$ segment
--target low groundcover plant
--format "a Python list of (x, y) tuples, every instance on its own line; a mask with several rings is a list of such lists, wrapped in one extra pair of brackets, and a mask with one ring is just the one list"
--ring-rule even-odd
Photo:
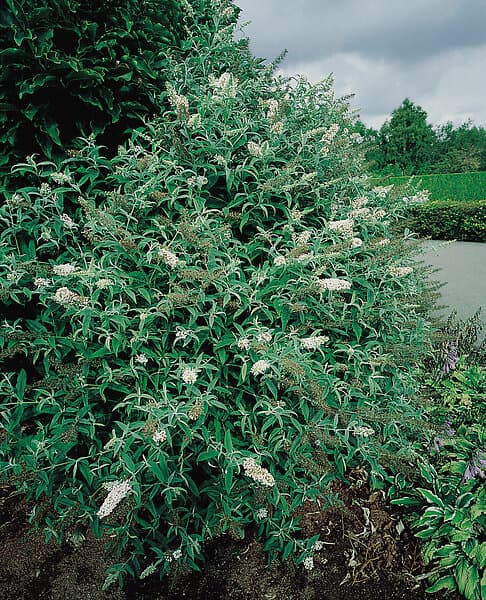
[(3, 476), (34, 500), (33, 520), (42, 525), (48, 536), (82, 535), (88, 527), (116, 543), (121, 561), (111, 569), (106, 585), (126, 574), (143, 576), (184, 566), (197, 568), (203, 541), (226, 532), (239, 537), (253, 523), (271, 556), (291, 556), (310, 569), (319, 539), (300, 540), (295, 510), (305, 501), (322, 497), (331, 479), (344, 476), (349, 466), (366, 465), (375, 485), (382, 485), (388, 471), (406, 466), (424, 426), (414, 402), (413, 368), (429, 333), (419, 305), (424, 280), (409, 254), (410, 245), (389, 233), (401, 214), (384, 189), (371, 190), (363, 174), (360, 159), (349, 130), (352, 119), (346, 101), (335, 98), (330, 80), (314, 85), (277, 78), (250, 55), (245, 42), (233, 42), (234, 7), (205, 4), (202, 20), (196, 10), (184, 53), (168, 57), (166, 98), (172, 108), (134, 133), (134, 141), (109, 162), (101, 157), (102, 151), (89, 139), (80, 153), (58, 165), (30, 157), (15, 170), (38, 178), (38, 186), (18, 189), (1, 208), (1, 302), (6, 315), (0, 330), (0, 346), (4, 372), (0, 385), (0, 463)]

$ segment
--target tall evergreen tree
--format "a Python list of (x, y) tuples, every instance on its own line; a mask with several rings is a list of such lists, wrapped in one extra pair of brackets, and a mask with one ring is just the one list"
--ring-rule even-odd
[(437, 137), (431, 125), (427, 123), (427, 115), (426, 111), (406, 98), (398, 108), (393, 111), (390, 120), (385, 122), (380, 130), (379, 143), (383, 156), (384, 165), (395, 165), (405, 174), (421, 174), (430, 172), (435, 157)]

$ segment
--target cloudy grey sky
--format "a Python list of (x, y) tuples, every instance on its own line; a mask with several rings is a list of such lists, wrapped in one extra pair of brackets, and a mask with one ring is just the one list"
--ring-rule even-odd
[(353, 0), (235, 0), (242, 10), (240, 22), (252, 21), (245, 30), (254, 54), (272, 60), (287, 48), (288, 53), (280, 69), (287, 75), (303, 74), (313, 81), (324, 79), (330, 72), (334, 74), (337, 94), (355, 93), (352, 106), (358, 108), (364, 122), (377, 128), (406, 97), (423, 107), (429, 115), (429, 121), (435, 124), (451, 120), (458, 124), (472, 118), (476, 124), (486, 126), (486, 0)]

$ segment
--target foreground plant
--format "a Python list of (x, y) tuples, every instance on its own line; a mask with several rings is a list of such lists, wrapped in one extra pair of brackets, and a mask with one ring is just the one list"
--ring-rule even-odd
[(427, 375), (423, 378), (423, 392), (428, 400), (430, 417), (437, 425), (437, 431), (429, 446), (423, 449), (419, 465), (419, 477), (411, 488), (404, 484), (400, 497), (393, 499), (392, 503), (410, 507), (412, 524), (418, 537), (426, 542), (423, 551), (425, 562), (431, 565), (429, 593), (444, 590), (457, 590), (468, 600), (480, 600), (486, 596), (486, 491), (484, 483), (486, 478), (486, 372), (484, 365), (484, 349), (478, 344), (481, 333), (481, 322), (477, 313), (472, 318), (457, 322), (452, 315), (440, 333), (439, 340), (427, 363)]
[(390, 469), (407, 466), (414, 440), (422, 435), (421, 411), (413, 405), (413, 369), (428, 332), (419, 307), (424, 284), (403, 240), (389, 239), (390, 223), (401, 217), (383, 190), (368, 187), (349, 130), (351, 120), (347, 103), (334, 97), (330, 80), (315, 86), (276, 79), (250, 55), (245, 42), (233, 42), (232, 5), (203, 4), (194, 14), (193, 34), (184, 57), (171, 57), (166, 94), (171, 110), (138, 131), (133, 143), (110, 162), (101, 158), (93, 142), (61, 166), (29, 160), (16, 171), (39, 179), (38, 187), (19, 189), (1, 210), (1, 297), (7, 318), (0, 331), (1, 356), (6, 369), (0, 388), (2, 428), (1, 465), (3, 475), (35, 500), (34, 520), (43, 525), (48, 536), (81, 535), (88, 527), (116, 543), (121, 561), (111, 569), (106, 585), (128, 574), (142, 576), (183, 566), (198, 568), (204, 540), (226, 533), (242, 537), (249, 526), (258, 527), (270, 556), (291, 556), (308, 568), (319, 539), (299, 539), (296, 508), (325, 494), (327, 484), (353, 466), (367, 465), (374, 485), (382, 485)]

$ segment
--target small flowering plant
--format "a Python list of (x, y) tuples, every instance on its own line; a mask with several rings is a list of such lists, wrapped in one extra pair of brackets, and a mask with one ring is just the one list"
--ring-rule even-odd
[(426, 562), (431, 564), (429, 591), (457, 590), (468, 600), (482, 600), (486, 586), (486, 430), (484, 416), (486, 412), (486, 369), (479, 364), (471, 364), (471, 355), (480, 363), (478, 353), (467, 356), (467, 346), (459, 335), (451, 341), (450, 330), (448, 338), (445, 342), (440, 335), (432, 358), (437, 361), (439, 379), (430, 377), (430, 363), (426, 364), (422, 390), (430, 406), (429, 414), (436, 427), (434, 438), (419, 454), (419, 477), (402, 487), (400, 496), (391, 502), (411, 508), (410, 520), (417, 536), (425, 541), (423, 553)]
[(420, 313), (421, 270), (392, 274), (389, 267), (410, 268), (409, 244), (394, 238), (388, 224), (400, 218), (397, 206), (368, 187), (350, 131), (352, 120), (347, 102), (335, 99), (330, 79), (313, 87), (303, 79), (293, 86), (274, 76), (233, 39), (233, 27), (213, 28), (222, 15), (208, 2), (205, 17), (187, 16), (193, 30), (186, 50), (171, 58), (166, 90), (169, 110), (134, 133), (132, 142), (109, 161), (89, 139), (79, 154), (60, 165), (29, 159), (16, 169), (38, 179), (38, 187), (24, 188), (0, 208), (0, 301), (7, 317), (0, 327), (0, 353), (4, 375), (0, 382), (0, 468), (3, 476), (43, 505), (42, 520), (48, 531), (60, 537), (75, 526), (114, 536), (128, 560), (114, 567), (111, 576), (170, 571), (177, 563), (196, 568), (205, 539), (223, 534), (242, 535), (246, 526), (256, 523), (271, 555), (291, 556), (311, 569), (314, 540), (300, 540), (296, 508), (323, 495), (330, 480), (345, 476), (351, 466), (366, 465), (376, 486), (408, 460), (410, 441), (426, 429), (414, 400), (413, 365), (424, 346), (428, 328)]

